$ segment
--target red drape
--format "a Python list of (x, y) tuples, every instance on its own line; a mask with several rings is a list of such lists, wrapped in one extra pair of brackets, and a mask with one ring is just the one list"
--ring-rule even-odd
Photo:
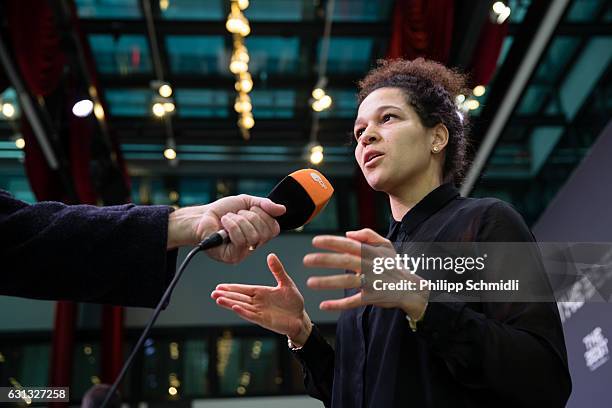
[(470, 69), (472, 82), (472, 86), (479, 85), (486, 85), (490, 82), (497, 67), (497, 61), (499, 57), (505, 36), (507, 35), (508, 25), (507, 21), (500, 25), (487, 20), (482, 29), (479, 38), (478, 43), (475, 49)]
[(28, 88), (36, 95), (47, 96), (56, 89), (62, 74), (66, 55), (61, 51), (60, 37), (57, 30), (52, 10), (47, 3), (36, 0), (10, 0), (5, 5), (10, 23), (9, 28), (16, 60), (23, 78)]
[(444, 63), (448, 61), (451, 46), (454, 17), (454, 0), (396, 0), (392, 20), (392, 30), (387, 57), (394, 58), (414, 59), (418, 57), (424, 57)]

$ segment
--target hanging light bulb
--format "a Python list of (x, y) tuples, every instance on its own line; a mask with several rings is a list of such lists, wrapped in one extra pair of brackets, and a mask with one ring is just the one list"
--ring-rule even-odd
[(325, 95), (319, 100), (322, 105), (322, 108), (325, 109), (329, 108), (331, 106), (332, 102), (332, 98), (328, 95)]
[(247, 112), (251, 112), (252, 108), (251, 100), (249, 96), (248, 95), (244, 93), (240, 93), (236, 98), (234, 106), (235, 111), (239, 113)]
[(244, 73), (248, 70), (248, 63), (250, 59), (247, 51), (246, 47), (242, 46), (237, 48), (232, 55), (230, 63), (230, 71), (235, 74), (239, 74)]
[(245, 112), (247, 113), (242, 113), (241, 117), (239, 120), (238, 125), (246, 129), (250, 129), (253, 128), (255, 122), (253, 117), (251, 113), (249, 112)]
[(312, 97), (318, 100), (325, 96), (325, 92), (324, 89), (320, 88), (315, 88), (312, 92)]
[(241, 10), (245, 10), (249, 5), (249, 0), (239, 0), (237, 1), (239, 9)]
[(316, 165), (320, 164), (323, 160), (324, 159), (323, 148), (320, 144), (319, 144), (312, 146), (310, 150), (310, 161), (311, 163)]
[(3, 115), (8, 118), (12, 118), (13, 117), (15, 113), (15, 109), (12, 103), (4, 103), (1, 110)]
[(165, 158), (169, 160), (173, 160), (176, 159), (177, 155), (176, 151), (171, 147), (167, 147), (164, 151), (163, 154)]
[(235, 89), (239, 92), (243, 92), (247, 93), (251, 91), (253, 87), (253, 82), (250, 73), (246, 72), (239, 73), (239, 77), (235, 85)]
[(24, 149), (25, 147), (25, 139), (24, 141), (23, 137), (20, 137), (15, 140), (15, 144), (18, 149)]
[(163, 105), (164, 111), (168, 113), (174, 112), (175, 108), (175, 106), (173, 102), (164, 102)]
[(159, 102), (158, 102), (154, 104), (153, 103), (152, 110), (153, 114), (156, 116), (161, 118), (162, 117), (165, 115), (166, 111), (163, 104)]
[(158, 91), (161, 97), (167, 98), (171, 96), (173, 92), (173, 91), (172, 87), (168, 84), (164, 84), (160, 86)]
[(245, 37), (250, 34), (250, 27), (248, 21), (242, 13), (238, 4), (232, 1), (231, 6), (231, 11), (227, 19), (226, 24), (226, 28), (229, 32), (233, 34), (237, 34)]
[(485, 94), (486, 90), (486, 88), (482, 85), (476, 85), (478, 86), (474, 87), (473, 92), (474, 96), (479, 97)]
[(480, 105), (478, 101), (474, 99), (468, 99), (465, 103), (465, 104), (469, 110), (477, 110)]

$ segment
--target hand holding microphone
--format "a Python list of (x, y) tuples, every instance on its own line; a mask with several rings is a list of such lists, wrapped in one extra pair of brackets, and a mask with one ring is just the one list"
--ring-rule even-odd
[(221, 230), (226, 231), (229, 239), (225, 245), (207, 250), (207, 254), (212, 258), (227, 263), (238, 263), (248, 255), (250, 247), (262, 245), (280, 233), (279, 225), (273, 217), (280, 216), (285, 213), (285, 206), (273, 203), (270, 199), (244, 195), (226, 197), (204, 206), (182, 208), (170, 214), (169, 221), (169, 227), (168, 248), (184, 245), (194, 245), (215, 232)]

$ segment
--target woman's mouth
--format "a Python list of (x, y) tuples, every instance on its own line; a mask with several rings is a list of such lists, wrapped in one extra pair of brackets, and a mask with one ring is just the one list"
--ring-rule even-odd
[(364, 167), (368, 168), (376, 166), (382, 159), (382, 158), (384, 154), (383, 153), (375, 152), (371, 152), (373, 153), (367, 155), (364, 159)]

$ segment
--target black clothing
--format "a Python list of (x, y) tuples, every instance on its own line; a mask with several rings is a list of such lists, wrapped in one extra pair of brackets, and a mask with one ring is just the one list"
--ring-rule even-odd
[[(556, 303), (468, 303), (449, 301), (445, 302), (430, 302), (416, 332), (412, 332), (402, 310), (366, 306), (343, 312), (338, 320), (335, 353), (315, 328), (303, 348), (294, 353), (303, 365), (307, 391), (310, 395), (323, 401), (326, 407), (342, 408), (445, 407), (564, 407), (571, 390), (564, 339)], [(444, 184), (430, 193), (405, 215), (401, 222), (392, 221), (388, 237), (393, 242), (516, 242), (534, 241), (533, 236), (518, 213), (507, 204), (497, 199), (463, 199), (452, 185)]]
[(2, 271), (2, 281), (0, 285), (0, 295), (28, 297), (41, 299), (68, 300), (129, 306), (155, 307), (175, 273), (178, 250), (167, 251), (168, 216), (172, 209), (165, 206), (136, 206), (132, 204), (104, 207), (85, 205), (68, 206), (57, 202), (42, 202), (32, 205), (15, 199), (7, 192), (0, 189), (0, 259)]

